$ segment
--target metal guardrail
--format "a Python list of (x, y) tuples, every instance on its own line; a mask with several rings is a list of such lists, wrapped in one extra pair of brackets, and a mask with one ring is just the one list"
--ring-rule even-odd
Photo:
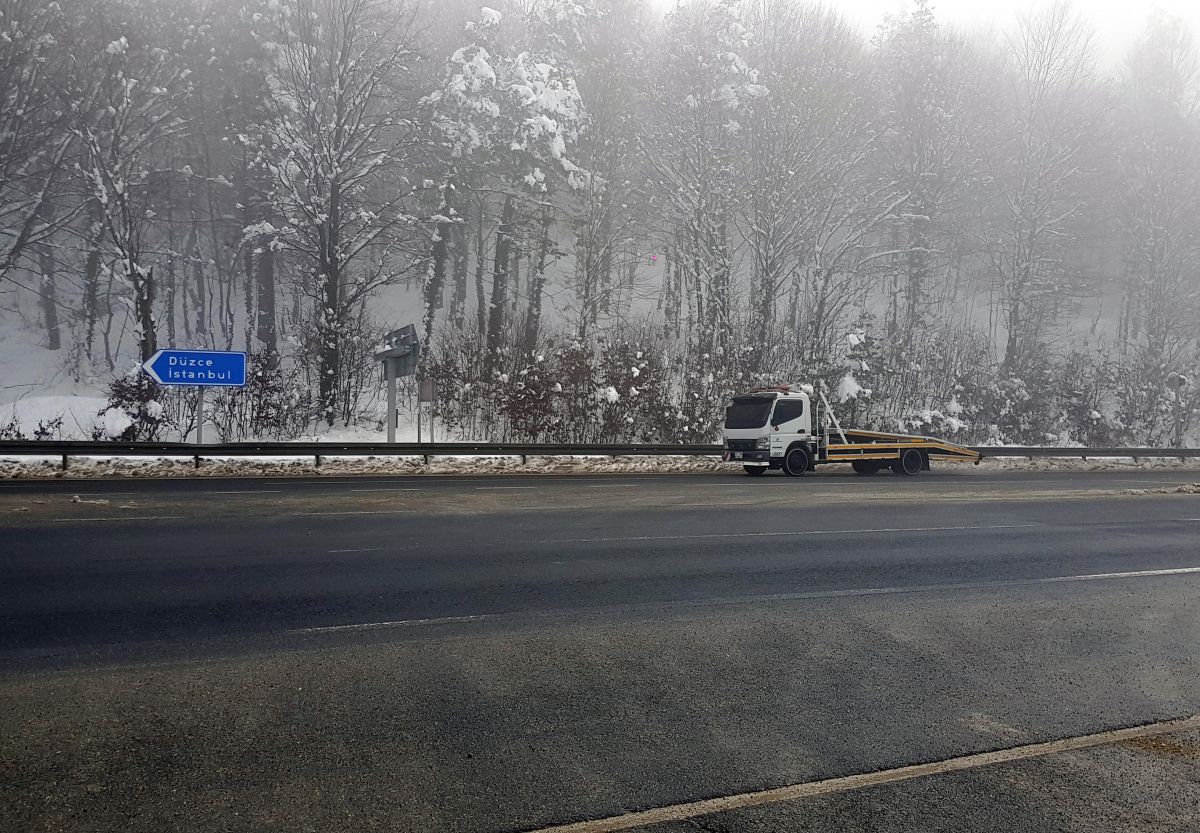
[(986, 457), (1024, 457), (1032, 459), (1038, 457), (1058, 457), (1086, 459), (1093, 458), (1195, 458), (1200, 457), (1200, 448), (1112, 447), (1108, 448), (1056, 447), (981, 446), (972, 448)]
[(427, 461), (432, 457), (483, 456), (502, 456), (521, 457), (523, 462), (530, 456), (718, 456), (724, 451), (721, 445), (681, 444), (549, 444), (527, 443), (418, 443), (259, 442), (198, 445), (172, 442), (68, 441), (0, 441), (0, 456), (60, 456), (65, 470), (71, 457), (112, 456), (191, 457), (198, 468), (202, 459), (230, 457), (313, 457), (318, 467), (326, 457), (422, 457)]
[[(27, 456), (61, 456), (63, 468), (67, 468), (71, 457), (116, 456), (191, 457), (198, 468), (203, 458), (242, 457), (313, 457), (318, 467), (323, 457), (423, 457), (492, 456), (512, 456), (524, 459), (533, 456), (718, 456), (724, 451), (721, 445), (693, 444), (585, 444), (505, 443), (413, 443), (259, 442), (198, 445), (174, 442), (56, 441), (0, 440), (0, 457)], [(1200, 458), (1200, 448), (1113, 447), (1109, 448), (982, 446), (971, 449), (987, 457), (1036, 458), (1059, 457), (1087, 459), (1092, 458)]]

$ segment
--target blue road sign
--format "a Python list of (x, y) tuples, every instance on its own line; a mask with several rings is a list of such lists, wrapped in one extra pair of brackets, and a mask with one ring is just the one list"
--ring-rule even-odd
[(246, 354), (242, 352), (183, 350), (158, 350), (141, 368), (162, 385), (191, 386), (244, 386), (246, 382)]

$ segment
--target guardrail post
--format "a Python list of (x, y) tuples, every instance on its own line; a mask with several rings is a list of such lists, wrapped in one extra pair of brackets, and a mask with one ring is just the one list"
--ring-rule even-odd
[(196, 470), (200, 469), (201, 465), (201, 457), (198, 455), (193, 456), (194, 466)]
[(64, 472), (68, 470), (69, 466), (69, 457), (66, 453), (61, 456), (62, 465), (62, 469)]
[(315, 468), (321, 468), (322, 463), (322, 459), (321, 455), (314, 455), (315, 463)]
[(521, 465), (523, 466), (527, 465), (527, 455), (523, 454), (521, 456), (520, 454)]

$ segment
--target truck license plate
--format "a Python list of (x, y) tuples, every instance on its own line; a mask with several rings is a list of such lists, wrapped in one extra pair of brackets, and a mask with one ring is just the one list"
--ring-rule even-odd
[(734, 452), (733, 455), (733, 459), (738, 460), (744, 459), (743, 458), (743, 453), (741, 452)]

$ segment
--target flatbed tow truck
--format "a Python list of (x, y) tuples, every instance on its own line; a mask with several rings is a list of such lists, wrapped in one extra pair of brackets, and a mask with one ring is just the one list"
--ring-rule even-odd
[(824, 394), (818, 393), (818, 405), (814, 414), (811, 387), (783, 385), (755, 389), (746, 394), (735, 396), (725, 413), (723, 460), (741, 464), (748, 475), (759, 476), (772, 469), (780, 469), (789, 476), (801, 476), (826, 463), (849, 463), (857, 474), (873, 475), (886, 467), (897, 474), (913, 476), (929, 469), (931, 460), (952, 460), (979, 463), (983, 456), (977, 451), (936, 438), (841, 428)]

